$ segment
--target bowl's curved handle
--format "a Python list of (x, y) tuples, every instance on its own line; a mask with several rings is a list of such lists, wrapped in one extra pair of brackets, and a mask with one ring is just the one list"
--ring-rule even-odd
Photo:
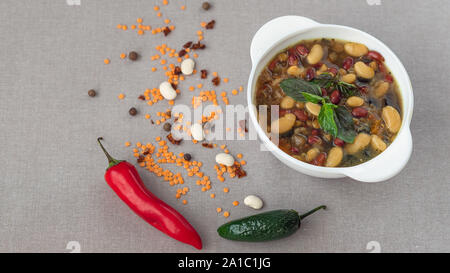
[(262, 26), (255, 34), (252, 40), (250, 50), (251, 59), (253, 64), (268, 50), (271, 46), (294, 32), (316, 26), (319, 24), (311, 19), (299, 16), (284, 16), (273, 19)]
[(345, 169), (342, 173), (347, 176), (353, 179), (364, 182), (381, 182), (390, 179), (399, 173), (405, 166), (409, 160), (412, 153), (413, 145), (411, 133), (409, 128), (405, 128), (397, 136), (395, 141), (382, 153), (365, 164), (364, 168), (358, 168), (358, 166)]

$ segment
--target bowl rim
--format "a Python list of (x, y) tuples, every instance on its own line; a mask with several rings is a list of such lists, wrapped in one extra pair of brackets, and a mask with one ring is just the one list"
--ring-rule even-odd
[[(251, 72), (249, 76), (247, 98), (250, 119), (254, 125), (258, 135), (270, 152), (274, 153), (293, 164), (312, 171), (316, 171), (321, 173), (334, 174), (341, 174), (345, 175), (343, 171), (364, 168), (377, 157), (384, 153), (389, 149), (393, 149), (394, 143), (398, 143), (400, 140), (399, 136), (403, 133), (410, 132), (410, 123), (412, 118), (414, 103), (413, 89), (410, 78), (404, 66), (398, 57), (385, 43), (368, 33), (352, 27), (342, 25), (330, 24), (323, 24), (316, 21), (317, 25), (305, 28), (301, 28), (282, 38), (276, 41), (269, 47), (255, 60), (253, 60)], [(406, 84), (406, 90), (400, 90), (402, 103), (402, 125), (395, 139), (387, 148), (387, 149), (375, 157), (363, 163), (354, 166), (344, 167), (330, 167), (316, 166), (296, 159), (282, 150), (270, 140), (259, 124), (256, 112), (256, 106), (254, 102), (253, 95), (255, 91), (254, 85), (255, 81), (260, 74), (256, 75), (256, 68), (260, 66), (262, 61), (270, 54), (276, 54), (273, 49), (285, 41), (309, 31), (313, 31), (321, 28), (338, 28), (347, 31), (359, 32), (365, 39), (370, 39), (374, 42), (379, 44), (386, 51), (390, 54), (393, 62), (397, 63), (400, 72), (404, 77)], [(404, 98), (406, 94), (409, 98), (409, 104), (404, 104)], [(393, 79), (397, 80), (398, 74), (396, 74)], [(319, 39), (324, 37), (316, 37)], [(332, 37), (325, 37), (331, 39)], [(345, 41), (351, 41), (350, 39)]]

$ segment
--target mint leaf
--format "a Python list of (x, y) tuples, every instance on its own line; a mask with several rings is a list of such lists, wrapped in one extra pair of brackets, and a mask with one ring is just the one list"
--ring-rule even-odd
[(316, 84), (311, 83), (302, 79), (296, 78), (291, 78), (281, 81), (280, 86), (284, 93), (292, 98), (297, 101), (304, 102), (306, 101), (305, 97), (302, 95), (302, 91), (303, 92), (319, 96), (323, 95), (322, 94), (321, 87)]
[(349, 111), (343, 106), (338, 106), (334, 111), (334, 119), (338, 130), (337, 137), (341, 139), (347, 143), (353, 143), (356, 136), (356, 132), (354, 128), (354, 125), (353, 118)]
[(337, 106), (331, 103), (324, 103), (321, 108), (321, 110), (319, 114), (318, 119), (320, 126), (326, 133), (330, 134), (335, 137), (338, 135), (338, 129), (337, 125), (335, 121), (334, 109), (338, 107)]
[(314, 103), (318, 104), (317, 103), (325, 101), (323, 97), (312, 94), (305, 92), (301, 92), (301, 93), (306, 100), (306, 101)]

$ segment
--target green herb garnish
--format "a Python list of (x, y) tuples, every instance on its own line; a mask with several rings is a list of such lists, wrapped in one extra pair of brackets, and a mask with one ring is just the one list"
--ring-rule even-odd
[[(332, 79), (325, 80), (324, 78), (318, 79), (319, 83), (315, 81), (310, 82), (297, 78), (292, 78), (281, 81), (280, 86), (285, 93), (296, 101), (305, 102), (310, 102), (318, 104), (322, 104), (321, 110), (318, 117), (318, 121), (322, 130), (334, 137), (337, 137), (348, 143), (353, 143), (357, 133), (355, 132), (353, 118), (349, 111), (343, 106), (338, 106), (330, 102), (328, 97), (322, 97), (321, 87), (326, 88), (341, 86), (342, 88), (346, 88), (346, 82), (344, 85), (337, 83)], [(352, 89), (346, 89), (346, 91), (350, 93)], [(339, 92), (344, 93), (340, 89)]]
[(301, 79), (295, 78), (284, 79), (280, 84), (280, 86), (285, 93), (297, 101), (301, 101), (305, 103), (306, 99), (300, 92), (308, 93), (314, 95), (319, 96), (323, 95), (321, 89), (318, 85)]
[(314, 83), (325, 89), (335, 89), (339, 90), (342, 95), (346, 97), (349, 97), (354, 95), (358, 93), (358, 89), (355, 85), (340, 81), (338, 77), (333, 75), (329, 73), (323, 73), (320, 75), (311, 82)]

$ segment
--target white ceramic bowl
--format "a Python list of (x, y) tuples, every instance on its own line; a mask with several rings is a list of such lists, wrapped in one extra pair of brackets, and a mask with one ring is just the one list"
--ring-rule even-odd
[[(250, 119), (257, 131), (258, 135), (267, 148), (280, 160), (288, 166), (304, 174), (324, 178), (334, 178), (349, 177), (362, 182), (379, 182), (387, 180), (399, 173), (406, 165), (411, 155), (413, 146), (410, 128), (410, 123), (413, 112), (413, 91), (409, 77), (404, 67), (396, 55), (383, 43), (374, 37), (360, 30), (344, 26), (319, 23), (307, 18), (298, 16), (283, 16), (269, 21), (258, 30), (252, 41), (250, 51), (252, 63), (252, 69), (249, 77), (247, 98), (249, 107)], [(335, 168), (320, 167), (305, 163), (294, 158), (284, 152), (273, 143), (258, 124), (256, 108), (254, 103), (257, 78), (264, 67), (274, 56), (282, 50), (300, 41), (315, 38), (332, 38), (361, 43), (367, 45), (369, 49), (378, 51), (384, 56), (386, 65), (391, 71), (399, 86), (403, 113), (402, 118), (402, 125), (395, 140), (384, 152), (367, 162), (353, 167)]]

